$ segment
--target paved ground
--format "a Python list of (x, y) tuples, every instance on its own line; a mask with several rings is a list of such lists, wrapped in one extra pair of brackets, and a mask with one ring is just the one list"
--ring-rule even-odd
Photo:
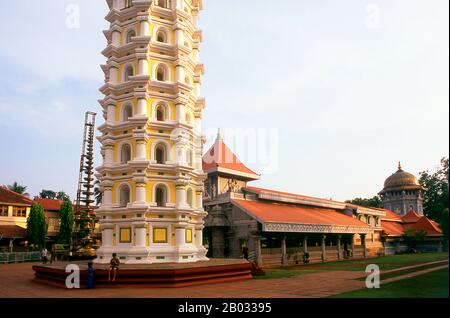
[[(31, 268), (35, 264), (30, 263), (19, 264), (0, 265), (0, 298), (44, 297), (59, 298), (101, 298), (105, 297), (112, 298), (116, 297), (121, 298), (206, 298), (214, 297), (227, 298), (286, 298), (325, 297), (364, 288), (366, 282), (357, 279), (366, 276), (364, 272), (339, 271), (308, 274), (296, 277), (265, 280), (252, 280), (241, 282), (198, 286), (173, 289), (141, 288), (126, 288), (83, 290), (64, 290), (38, 284), (32, 282), (34, 273)], [(415, 274), (403, 275), (409, 277)]]

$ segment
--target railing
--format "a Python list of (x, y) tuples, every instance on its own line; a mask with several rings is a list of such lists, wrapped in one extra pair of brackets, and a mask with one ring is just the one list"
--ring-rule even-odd
[(0, 253), (0, 264), (27, 262), (29, 262), (40, 261), (41, 259), (40, 252), (15, 252), (13, 253)]

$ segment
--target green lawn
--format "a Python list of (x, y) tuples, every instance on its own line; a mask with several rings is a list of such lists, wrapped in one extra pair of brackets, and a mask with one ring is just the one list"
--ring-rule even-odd
[(407, 254), (365, 259), (340, 261), (336, 262), (314, 264), (283, 268), (270, 269), (266, 270), (266, 275), (255, 277), (255, 279), (262, 279), (285, 278), (319, 272), (330, 271), (365, 271), (366, 266), (370, 264), (375, 264), (379, 265), (381, 270), (387, 270), (435, 261), (445, 260), (449, 258), (449, 253), (424, 253), (422, 254)]
[(364, 289), (332, 296), (334, 298), (449, 298), (449, 269), (442, 269), (433, 272), (402, 280), (386, 284), (382, 284), (380, 289)]

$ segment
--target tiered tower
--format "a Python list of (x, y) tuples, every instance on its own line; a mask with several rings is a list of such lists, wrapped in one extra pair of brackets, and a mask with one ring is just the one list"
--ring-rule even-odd
[(103, 195), (102, 206), (95, 212), (101, 224), (102, 246), (97, 252), (96, 263), (109, 263), (112, 253), (117, 253), (123, 263), (142, 264), (175, 262), (180, 263), (207, 260), (202, 235), (206, 213), (203, 209), (203, 183), (206, 177), (202, 170), (202, 147), (201, 122), (205, 101), (200, 95), (201, 78), (205, 68), (199, 61), (199, 46), (203, 36), (197, 25), (199, 12), (202, 8), (202, 0), (107, 0), (110, 11), (106, 18), (111, 28), (104, 32), (109, 44), (103, 53), (108, 59), (107, 64), (102, 66), (107, 80), (100, 90), (106, 97), (100, 101), (106, 123), (99, 127), (102, 136), (98, 138), (102, 145), (103, 165), (97, 169)]

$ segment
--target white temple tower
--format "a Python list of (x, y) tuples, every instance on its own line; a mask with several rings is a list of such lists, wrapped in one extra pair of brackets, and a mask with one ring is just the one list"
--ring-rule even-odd
[(202, 0), (107, 0), (110, 11), (106, 17), (111, 27), (104, 32), (109, 46), (102, 52), (108, 61), (102, 68), (105, 74), (105, 83), (100, 90), (106, 97), (101, 101), (105, 123), (98, 128), (102, 135), (99, 139), (102, 145), (103, 165), (97, 168), (97, 177), (100, 181), (103, 194), (101, 207), (96, 211), (102, 234), (102, 246), (97, 252), (96, 263), (108, 263), (113, 253), (117, 253), (124, 264), (178, 263), (207, 260), (202, 235), (206, 213), (203, 209), (203, 183), (206, 177), (202, 170), (202, 145), (201, 122), (205, 101), (200, 95), (201, 78), (205, 68), (199, 61), (199, 46), (203, 36), (197, 25), (199, 12), (202, 8)]

